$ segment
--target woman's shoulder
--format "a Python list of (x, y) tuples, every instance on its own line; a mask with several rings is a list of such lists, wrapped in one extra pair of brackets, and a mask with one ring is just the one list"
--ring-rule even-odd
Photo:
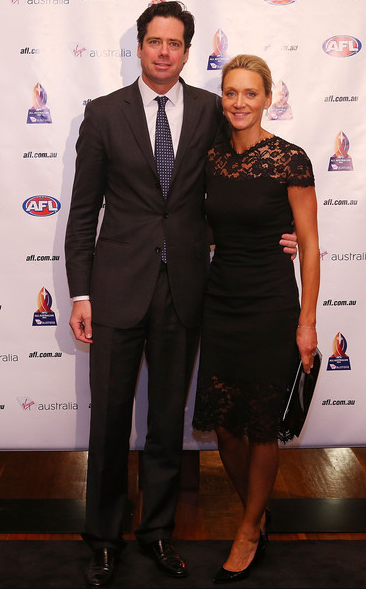
[(280, 165), (286, 176), (288, 185), (309, 186), (314, 184), (314, 175), (311, 161), (305, 150), (298, 145), (277, 136), (276, 146), (277, 144), (277, 155), (276, 160)]
[(282, 150), (286, 153), (288, 154), (301, 155), (308, 157), (306, 152), (305, 149), (300, 146), (285, 139), (279, 136), (274, 135), (273, 139), (275, 144), (277, 148)]

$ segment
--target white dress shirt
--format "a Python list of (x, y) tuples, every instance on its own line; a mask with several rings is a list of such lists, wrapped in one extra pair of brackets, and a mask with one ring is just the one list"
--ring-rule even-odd
[[(182, 127), (184, 102), (183, 97), (183, 85), (178, 81), (165, 95), (168, 99), (165, 109), (171, 132), (174, 154), (176, 156)], [(153, 152), (154, 153), (155, 147), (155, 135), (156, 119), (158, 107), (158, 102), (154, 99), (159, 95), (150, 88), (143, 80), (141, 75), (138, 80), (138, 85), (141, 95)]]

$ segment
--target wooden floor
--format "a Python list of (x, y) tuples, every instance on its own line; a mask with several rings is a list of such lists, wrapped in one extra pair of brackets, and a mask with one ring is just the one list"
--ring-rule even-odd
[[(324, 449), (280, 449), (280, 465), (272, 497), (279, 498), (366, 498), (366, 448), (328, 448)], [(37, 452), (5, 451), (0, 453), (0, 499), (85, 499), (87, 452)], [(216, 451), (202, 451), (200, 455), (200, 489), (182, 489), (177, 510), (176, 525), (173, 538), (198, 540), (211, 539), (233, 539), (241, 516), (241, 506)], [(139, 488), (139, 452), (130, 451), (129, 495), (134, 505), (132, 531), (137, 526), (141, 511), (141, 492)], [(270, 534), (271, 539), (366, 539), (366, 534)], [(28, 539), (61, 540), (80, 539), (79, 534), (15, 534), (5, 533), (0, 535), (0, 540)], [(125, 539), (135, 539), (132, 532)]]

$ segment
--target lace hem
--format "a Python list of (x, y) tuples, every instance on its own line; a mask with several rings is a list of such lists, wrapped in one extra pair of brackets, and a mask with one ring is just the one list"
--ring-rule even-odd
[(289, 441), (296, 435), (288, 423), (286, 424), (281, 420), (285, 408), (288, 391), (281, 386), (263, 381), (259, 383), (248, 382), (234, 383), (230, 384), (221, 380), (216, 376), (211, 376), (211, 382), (204, 384), (200, 383), (197, 390), (194, 416), (192, 425), (197, 430), (207, 432), (222, 427), (237, 437), (246, 435), (250, 441), (257, 443), (267, 443), (277, 439), (283, 442)]

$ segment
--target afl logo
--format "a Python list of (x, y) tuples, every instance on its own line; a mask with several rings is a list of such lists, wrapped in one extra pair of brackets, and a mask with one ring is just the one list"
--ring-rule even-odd
[(61, 206), (60, 202), (56, 199), (52, 197), (44, 195), (39, 195), (28, 198), (23, 204), (23, 210), (28, 214), (34, 216), (42, 217), (54, 215), (56, 213), (60, 210)]
[(329, 55), (337, 57), (346, 57), (353, 56), (361, 50), (362, 46), (361, 42), (356, 38), (351, 36), (345, 35), (338, 35), (330, 38), (326, 40), (323, 44), (323, 50)]
[(264, 0), (270, 4), (275, 5), (285, 5), (290, 4), (296, 2), (296, 0)]

